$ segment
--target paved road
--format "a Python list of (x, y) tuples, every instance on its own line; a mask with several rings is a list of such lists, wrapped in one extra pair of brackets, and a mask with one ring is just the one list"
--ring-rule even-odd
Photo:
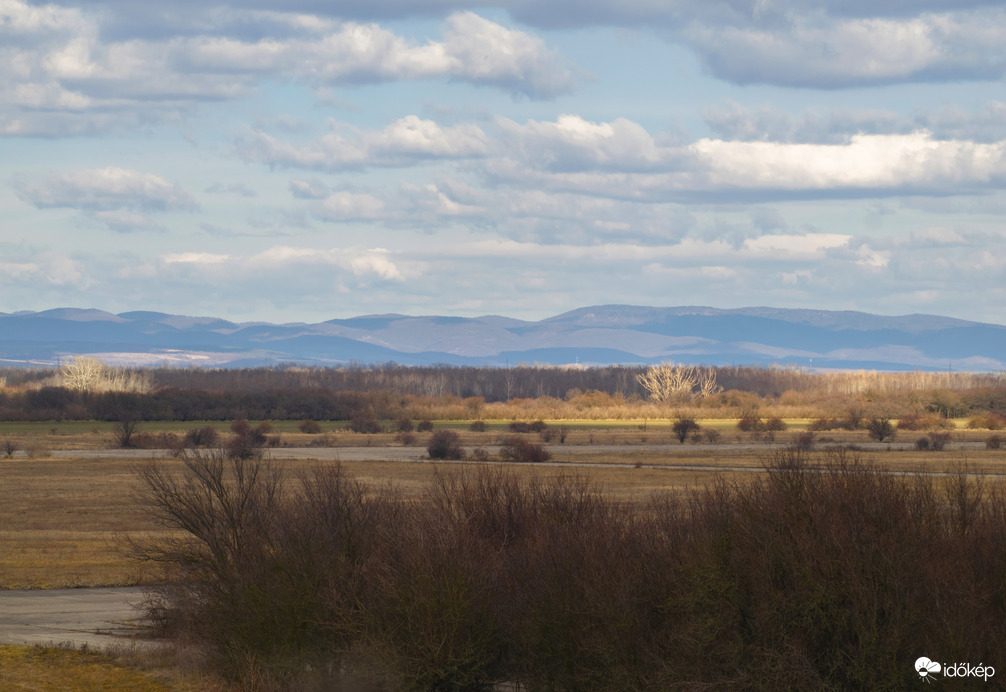
[(142, 600), (142, 589), (138, 587), (119, 587), (47, 590), (0, 590), (0, 643), (13, 644), (66, 644), (102, 648), (112, 645), (130, 644), (134, 641), (131, 636), (142, 622), (139, 611), (132, 607)]

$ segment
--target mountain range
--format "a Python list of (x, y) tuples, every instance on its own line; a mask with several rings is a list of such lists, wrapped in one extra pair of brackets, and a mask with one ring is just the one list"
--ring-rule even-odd
[(860, 312), (770, 308), (653, 307), (608, 305), (578, 309), (534, 322), (498, 316), (478, 317), (371, 315), (313, 323), (238, 323), (215, 317), (195, 317), (143, 311), (114, 314), (94, 309), (64, 308), (35, 312), (0, 313), (0, 366), (50, 366), (76, 354), (88, 354), (114, 365), (153, 365), (227, 367), (254, 367), (292, 363), (327, 366), (388, 363), (506, 366), (520, 364), (649, 364), (668, 360), (713, 365), (782, 365), (816, 369), (947, 370), (989, 371), (1006, 369), (1006, 326), (924, 314), (886, 316)]

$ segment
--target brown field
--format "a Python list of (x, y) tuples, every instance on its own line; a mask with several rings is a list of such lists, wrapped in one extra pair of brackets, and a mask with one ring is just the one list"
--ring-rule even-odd
[(173, 668), (165, 668), (161, 663), (136, 656), (120, 657), (111, 654), (57, 647), (45, 647), (0, 645), (0, 689), (13, 692), (66, 692), (78, 690), (118, 690), (134, 692), (194, 692), (224, 688), (197, 675), (185, 675)]
[[(180, 459), (167, 457), (153, 461), (149, 451), (139, 450), (113, 458), (101, 456), (101, 451), (114, 446), (109, 424), (19, 424), (0, 425), (0, 439), (13, 437), (19, 450), (12, 458), (0, 459), (0, 589), (127, 585), (156, 582), (159, 574), (130, 561), (124, 550), (123, 537), (141, 538), (166, 531), (146, 515), (139, 499), (135, 469), (153, 462), (175, 470), (183, 468)], [(573, 423), (565, 445), (552, 444), (553, 460), (545, 464), (508, 464), (516, 472), (548, 477), (562, 474), (583, 476), (610, 497), (620, 502), (643, 503), (658, 493), (700, 488), (721, 479), (739, 483), (760, 476), (762, 468), (806, 426), (806, 421), (787, 420), (788, 430), (777, 434), (774, 443), (736, 430), (735, 420), (700, 421), (722, 432), (717, 444), (678, 444), (667, 421), (620, 421), (603, 425), (593, 421)], [(172, 692), (228, 688), (209, 673), (167, 660), (150, 660), (139, 654), (119, 655), (38, 647), (0, 646), (0, 689), (23, 690), (127, 689)], [(374, 489), (394, 487), (407, 497), (421, 494), (437, 473), (469, 465), (426, 461), (325, 461), (291, 457), (312, 445), (337, 448), (326, 457), (338, 456), (338, 448), (382, 448), (403, 446), (391, 433), (364, 435), (337, 430), (319, 435), (304, 435), (291, 423), (273, 426), (282, 442), (267, 453), (284, 477), (291, 480), (316, 465), (340, 463), (347, 473)], [(989, 432), (957, 429), (945, 452), (917, 452), (912, 444), (923, 432), (900, 432), (891, 444), (870, 443), (864, 431), (829, 431), (816, 435), (817, 450), (832, 445), (861, 448), (864, 460), (894, 472), (943, 471), (965, 464), (970, 471), (1006, 476), (1006, 449), (988, 450), (983, 447)], [(501, 422), (480, 433), (468, 432), (466, 424), (438, 424), (458, 430), (466, 447), (484, 446), (490, 453), (507, 423)], [(182, 433), (194, 425), (150, 424), (149, 431)], [(423, 449), (431, 434), (416, 434), (411, 446)], [(59, 450), (77, 450), (74, 457), (53, 456)], [(993, 476), (987, 489), (1000, 481)]]
[[(137, 450), (127, 458), (52, 458), (55, 451), (111, 448), (110, 424), (16, 424), (0, 425), (0, 439), (15, 434), (19, 449), (13, 458), (0, 460), (0, 588), (53, 588), (142, 584), (157, 578), (124, 557), (121, 538), (162, 530), (145, 515), (136, 497), (137, 486), (133, 471), (137, 464), (149, 463), (150, 452)], [(596, 422), (574, 422), (566, 445), (552, 445), (554, 465), (512, 465), (522, 473), (545, 475), (579, 474), (618, 501), (645, 502), (656, 492), (702, 487), (718, 478), (742, 479), (756, 475), (731, 471), (736, 468), (760, 469), (782, 445), (790, 443), (806, 421), (787, 421), (789, 430), (777, 434), (775, 445), (736, 430), (734, 421), (702, 421), (703, 427), (715, 427), (723, 431), (718, 445), (678, 444), (666, 422), (620, 421), (602, 426)], [(899, 472), (940, 471), (965, 460), (973, 470), (993, 474), (1006, 473), (1006, 450), (986, 450), (981, 443), (989, 433), (957, 429), (952, 443), (943, 452), (917, 452), (910, 443), (923, 433), (901, 432), (891, 444), (870, 444), (864, 431), (833, 431), (817, 434), (817, 446), (858, 445), (865, 457), (884, 468)], [(393, 486), (405, 494), (421, 493), (437, 470), (455, 465), (410, 461), (342, 461), (342, 466), (350, 475), (375, 488)], [(282, 436), (282, 445), (268, 452), (289, 479), (322, 461), (283, 458), (287, 447), (305, 447), (324, 438), (291, 431), (297, 423), (274, 426)], [(325, 447), (375, 447), (402, 446), (391, 433), (367, 435), (339, 431), (330, 434)], [(466, 446), (485, 446), (489, 452), (507, 423), (499, 422), (483, 433), (466, 432), (467, 425), (455, 424)], [(149, 426), (160, 431), (183, 431), (194, 426), (175, 423)], [(430, 434), (421, 432), (411, 446), (424, 448)], [(167, 458), (158, 461), (168, 468), (181, 468), (180, 460)]]

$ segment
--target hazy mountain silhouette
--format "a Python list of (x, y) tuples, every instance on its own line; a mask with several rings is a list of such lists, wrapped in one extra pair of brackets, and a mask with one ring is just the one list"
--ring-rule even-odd
[(1006, 370), (1006, 327), (931, 315), (888, 316), (846, 311), (803, 310), (757, 307), (726, 310), (706, 307), (652, 307), (611, 305), (582, 308), (535, 322), (496, 316), (469, 318), (441, 316), (369, 315), (310, 324), (237, 323), (214, 317), (197, 317), (142, 311), (114, 314), (94, 309), (61, 308), (37, 312), (0, 313), (0, 365), (45, 365), (76, 354), (92, 354), (116, 364), (235, 366), (274, 365), (285, 362), (321, 365), (390, 363), (471, 365), (649, 363), (671, 360), (688, 363), (786, 365), (824, 368)]

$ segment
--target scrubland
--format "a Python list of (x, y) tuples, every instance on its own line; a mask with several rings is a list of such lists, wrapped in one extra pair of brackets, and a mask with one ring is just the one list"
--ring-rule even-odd
[[(660, 400), (638, 387), (639, 369), (588, 370), (378, 369), (119, 373), (117, 383), (141, 382), (142, 390), (72, 390), (36, 373), (6, 373), (0, 403), (0, 588), (147, 584), (160, 632), (199, 652), (198, 674), (223, 689), (488, 689), (504, 683), (530, 689), (897, 689), (919, 682), (911, 664), (922, 654), (995, 665), (1006, 641), (1001, 584), (1006, 582), (1006, 525), (1001, 478), (1006, 476), (1006, 387), (999, 374), (826, 374), (735, 368), (714, 371), (724, 391), (682, 393)], [(461, 451), (435, 463), (433, 439), (449, 431)], [(382, 460), (387, 449), (413, 450), (406, 457)]]

